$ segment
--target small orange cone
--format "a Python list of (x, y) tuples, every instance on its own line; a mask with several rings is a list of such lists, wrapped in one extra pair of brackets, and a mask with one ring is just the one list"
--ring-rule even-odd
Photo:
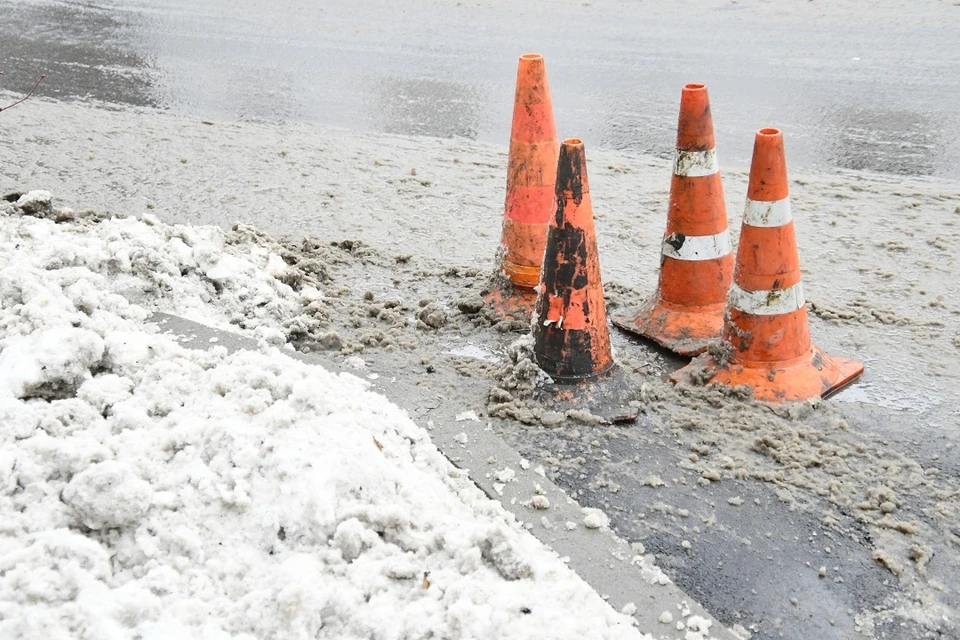
[(540, 368), (552, 378), (553, 383), (542, 386), (534, 396), (546, 408), (557, 412), (586, 411), (608, 422), (634, 421), (640, 411), (635, 401), (640, 384), (632, 384), (626, 373), (614, 364), (603, 292), (583, 143), (577, 139), (568, 139), (561, 145), (557, 167), (556, 210), (549, 223), (534, 320), (534, 357)]
[(727, 223), (722, 183), (716, 156), (712, 119), (707, 88), (702, 84), (689, 84), (684, 87), (681, 97), (676, 150), (671, 187), (666, 230), (661, 250), (661, 267), (657, 292), (654, 297), (638, 309), (614, 316), (613, 321), (621, 329), (642, 335), (681, 355), (694, 355), (705, 350), (708, 342), (720, 336), (727, 294), (733, 275), (733, 254)]
[(718, 362), (713, 356), (703, 355), (670, 377), (675, 382), (690, 382), (694, 375), (701, 380), (707, 375), (707, 382), (753, 387), (755, 399), (771, 402), (804, 400), (828, 395), (846, 385), (863, 371), (863, 363), (829, 356), (811, 343), (791, 212), (782, 134), (778, 129), (767, 128), (757, 131), (749, 180), (747, 200), (738, 248), (734, 280), (729, 293), (722, 338), (733, 348), (727, 362)]
[(555, 380), (561, 382), (572, 382), (598, 376), (609, 371), (614, 365), (607, 322), (583, 142), (577, 139), (568, 139), (560, 146), (556, 190), (557, 208), (549, 223), (534, 327), (535, 357), (540, 368)]
[(520, 56), (519, 61), (511, 135), (501, 246), (498, 255), (499, 282), (486, 299), (501, 315), (529, 320), (533, 310), (544, 252), (548, 218), (555, 212), (554, 191), (558, 152), (558, 142), (544, 60), (541, 54), (531, 53)]

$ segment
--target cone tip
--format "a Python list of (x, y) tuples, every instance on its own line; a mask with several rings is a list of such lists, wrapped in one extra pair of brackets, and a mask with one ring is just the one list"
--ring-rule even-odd
[(760, 128), (756, 133), (748, 185), (747, 197), (752, 200), (759, 201), (772, 201), (785, 199), (789, 196), (789, 192), (783, 135), (780, 129), (772, 127)]
[(706, 85), (701, 83), (689, 83), (684, 86), (681, 95), (677, 134), (677, 148), (684, 151), (705, 151), (715, 148), (712, 115), (708, 93)]
[(758, 152), (765, 154), (774, 154), (766, 160), (768, 167), (771, 160), (776, 166), (777, 172), (785, 171), (784, 162), (784, 142), (782, 132), (780, 129), (773, 127), (764, 127), (756, 131), (754, 148), (755, 154), (755, 159)]
[(543, 55), (533, 52), (521, 54), (518, 61), (518, 72), (516, 101), (525, 104), (532, 104), (549, 103), (550, 99), (547, 82), (545, 61)]
[(558, 199), (572, 195), (578, 203), (583, 194), (589, 192), (587, 173), (585, 150), (582, 140), (578, 138), (569, 138), (564, 140), (560, 146), (557, 168), (556, 185), (556, 193)]

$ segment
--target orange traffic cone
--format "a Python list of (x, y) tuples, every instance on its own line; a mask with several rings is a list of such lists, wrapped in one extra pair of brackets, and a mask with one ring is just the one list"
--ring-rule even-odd
[(772, 402), (804, 400), (827, 395), (850, 382), (864, 370), (860, 362), (828, 356), (811, 343), (791, 212), (782, 134), (778, 129), (766, 128), (756, 134), (745, 212), (739, 242), (734, 280), (728, 298), (728, 307), (723, 329), (723, 338), (732, 348), (728, 360), (722, 363), (710, 355), (702, 355), (670, 377), (675, 382), (689, 382), (695, 373), (700, 380), (707, 374), (709, 382), (753, 387), (755, 399)]
[(557, 170), (556, 196), (558, 204), (555, 215), (549, 222), (542, 274), (537, 301), (537, 320), (534, 326), (535, 356), (540, 367), (555, 380), (563, 382), (575, 381), (603, 374), (613, 367), (613, 362), (600, 270), (583, 143), (577, 139), (564, 140), (560, 149)]
[(584, 409), (612, 423), (636, 419), (638, 408), (629, 403), (636, 395), (624, 372), (614, 365), (600, 271), (584, 147), (579, 139), (568, 139), (561, 145), (557, 167), (556, 212), (549, 222), (540, 284), (538, 290), (534, 328), (534, 357), (539, 367), (553, 379), (554, 383), (541, 389), (537, 399), (552, 410)]
[(689, 84), (684, 87), (681, 97), (676, 150), (671, 187), (666, 230), (661, 250), (661, 268), (657, 292), (653, 298), (639, 308), (614, 316), (613, 321), (620, 328), (646, 337), (681, 355), (694, 355), (705, 350), (708, 342), (720, 336), (727, 294), (733, 275), (733, 254), (728, 230), (722, 183), (716, 157), (712, 119), (707, 89), (704, 84)]
[(558, 152), (558, 143), (543, 55), (531, 53), (522, 55), (519, 60), (511, 136), (501, 245), (498, 255), (498, 282), (486, 299), (501, 315), (529, 320), (534, 307), (546, 240), (547, 222), (551, 214), (555, 212), (554, 190)]

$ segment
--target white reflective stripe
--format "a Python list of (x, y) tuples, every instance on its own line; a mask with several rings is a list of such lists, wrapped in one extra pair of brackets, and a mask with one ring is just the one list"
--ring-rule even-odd
[(755, 201), (748, 198), (745, 207), (743, 223), (755, 227), (776, 227), (785, 225), (792, 220), (789, 197), (782, 200), (774, 201)]
[(687, 151), (676, 148), (673, 173), (678, 176), (691, 177), (700, 177), (712, 175), (719, 171), (719, 167), (715, 149), (703, 151)]
[(720, 258), (732, 253), (732, 245), (728, 229), (715, 235), (703, 236), (687, 236), (677, 233), (672, 234), (664, 239), (662, 246), (662, 255), (680, 260), (691, 261), (702, 261)]
[(734, 283), (732, 284), (728, 294), (728, 302), (731, 307), (743, 312), (755, 315), (778, 315), (790, 313), (801, 309), (805, 304), (802, 282), (781, 290), (771, 290), (749, 291), (743, 289)]

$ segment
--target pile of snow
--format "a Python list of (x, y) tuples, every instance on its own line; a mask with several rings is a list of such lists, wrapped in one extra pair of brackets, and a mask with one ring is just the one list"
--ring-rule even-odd
[[(38, 314), (21, 313), (17, 326), (3, 327), (8, 332), (29, 333), (51, 322), (60, 324), (65, 316), (86, 323), (106, 310), (124, 319), (139, 321), (157, 309), (182, 315), (193, 320), (254, 335), (281, 327), (283, 318), (300, 314), (300, 300), (283, 281), (285, 266), (279, 256), (256, 244), (230, 245), (222, 228), (211, 226), (166, 225), (150, 214), (139, 219), (104, 217), (93, 211), (79, 212), (53, 207), (49, 192), (37, 191), (22, 195), (16, 203), (0, 202), (0, 215), (6, 215), (5, 275), (1, 285), (7, 304), (30, 301), (45, 306), (44, 299), (56, 300), (58, 291), (67, 307)], [(44, 278), (28, 276), (38, 271), (46, 274)]]
[(51, 209), (48, 194), (32, 193), (16, 205), (0, 203), (0, 638), (225, 638), (638, 638), (631, 619), (615, 611), (436, 451), (425, 432), (361, 380), (301, 363), (266, 345), (263, 352), (193, 351), (146, 329), (143, 320), (160, 308), (218, 324), (240, 320), (253, 332), (296, 304), (285, 286), (248, 260), (225, 251), (218, 229), (167, 226), (154, 219), (104, 219)]

